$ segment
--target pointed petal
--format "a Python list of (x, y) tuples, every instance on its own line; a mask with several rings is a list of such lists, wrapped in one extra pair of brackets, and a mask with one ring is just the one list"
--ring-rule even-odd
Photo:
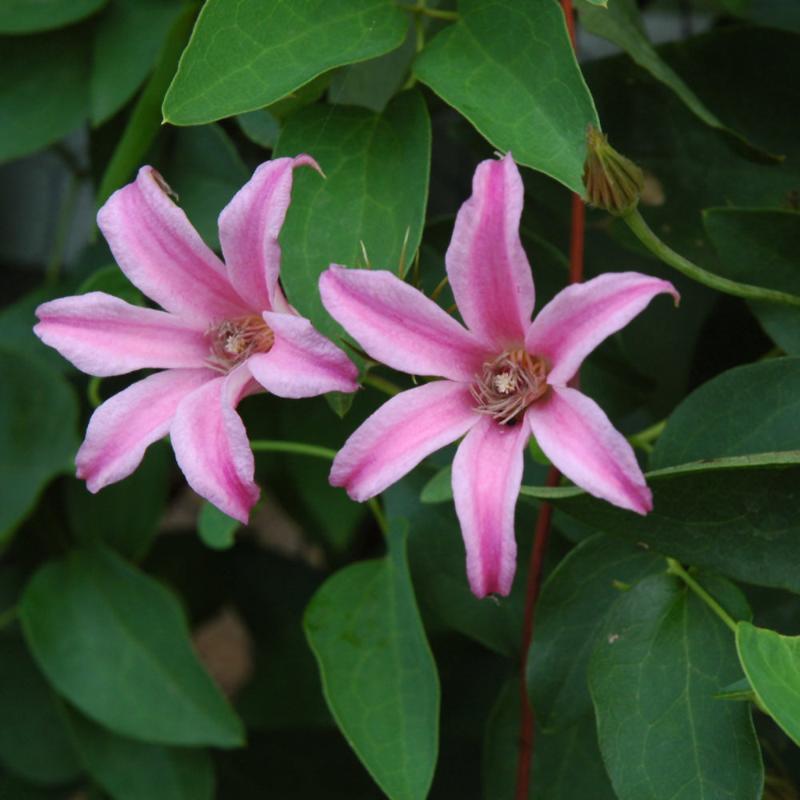
[(575, 389), (564, 387), (552, 387), (547, 396), (530, 406), (526, 414), (526, 419), (540, 447), (551, 461), (564, 475), (589, 493), (613, 504), (644, 515), (652, 509), (652, 496), (629, 443), (613, 426), (603, 411), (594, 401)]
[(170, 429), (171, 442), (179, 465), (192, 489), (228, 515), (246, 524), (252, 507), (258, 499), (259, 491), (254, 481), (254, 460), (244, 425), (235, 408), (241, 398), (250, 391), (252, 379), (244, 364), (226, 376), (215, 378), (186, 397), (178, 407)]
[(276, 309), (275, 296), (280, 270), (281, 251), (278, 238), (290, 201), (294, 167), (309, 165), (322, 172), (311, 156), (302, 155), (295, 158), (280, 158), (263, 163), (257, 168), (252, 177), (236, 194), (219, 216), (219, 237), (230, 281), (241, 297), (246, 299), (252, 307), (261, 310)]
[(564, 385), (574, 376), (585, 357), (606, 338), (622, 328), (645, 308), (654, 297), (661, 293), (671, 293), (678, 303), (679, 295), (670, 282), (634, 272), (605, 273), (587, 282), (569, 286), (560, 292), (541, 311), (530, 326), (526, 339), (526, 349), (533, 354), (544, 356), (552, 366), (547, 381), (557, 385)]
[(317, 396), (331, 391), (348, 392), (356, 391), (358, 370), (346, 355), (326, 338), (316, 331), (307, 319), (291, 314), (265, 312), (262, 316), (275, 334), (274, 344), (268, 352), (256, 354), (248, 359), (247, 365), (254, 378), (266, 389), (272, 393), (285, 398), (301, 398)]
[(33, 329), (44, 343), (52, 347), (84, 373), (99, 376), (119, 375), (142, 368), (203, 368), (210, 348), (203, 332), (194, 325), (166, 312), (132, 305), (120, 299), (101, 292), (93, 292), (83, 295), (62, 298), (42, 304), (35, 311), (40, 322)]
[(114, 193), (99, 211), (97, 221), (119, 265), (134, 285), (163, 308), (184, 318), (198, 322), (203, 326), (247, 313), (247, 306), (230, 285), (221, 262), (202, 240), (184, 213), (168, 196), (163, 180), (152, 167), (146, 166), (140, 169), (136, 180)]
[(534, 286), (530, 266), (519, 237), (519, 224), (523, 203), (523, 183), (510, 153), (499, 160), (485, 160), (478, 165), (473, 180), (473, 195), (462, 205), (457, 217), (451, 242), (446, 254), (447, 273), (459, 311), (468, 328), (483, 339), (491, 342), (500, 350), (523, 341), (534, 307)]
[(491, 594), (507, 595), (511, 589), (516, 567), (516, 545), (514, 524), (515, 508), (522, 479), (524, 448), (530, 434), (526, 425), (504, 426), (487, 417), (482, 417), (480, 421), (467, 435), (459, 447), (453, 462), (452, 483), (456, 510), (460, 523), (467, 554), (467, 574), (472, 591), (479, 598)]
[(357, 501), (363, 501), (376, 495), (411, 471), (424, 457), (459, 438), (480, 419), (473, 410), (473, 403), (467, 385), (449, 381), (434, 381), (396, 395), (384, 404), (351, 435), (335, 458), (330, 475), (331, 485), (345, 487), (350, 497)]
[(326, 309), (366, 351), (373, 358), (395, 369), (412, 374), (440, 376), (454, 380), (470, 380), (478, 373), (487, 355), (487, 348), (435, 303), (418, 291), (387, 271), (347, 269), (332, 264), (320, 277), (320, 293)]
[(140, 463), (147, 447), (167, 434), (177, 406), (187, 395), (215, 377), (216, 373), (207, 369), (179, 369), (155, 373), (133, 384), (100, 405), (90, 419), (85, 439), (76, 456), (77, 476), (86, 480), (88, 491), (95, 492), (130, 475)]

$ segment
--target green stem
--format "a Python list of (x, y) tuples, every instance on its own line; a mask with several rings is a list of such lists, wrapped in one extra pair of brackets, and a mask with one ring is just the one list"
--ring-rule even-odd
[(368, 499), (367, 503), (384, 537), (388, 537), (388, 524), (378, 501), (376, 497)]
[[(281, 452), (300, 455), (304, 455), (323, 459), (329, 461), (333, 461), (337, 451), (326, 447), (298, 442), (267, 440), (251, 440), (250, 444), (253, 452)], [(377, 498), (373, 497), (366, 502), (384, 536), (388, 536), (388, 525)]]
[(372, 373), (368, 373), (363, 376), (362, 381), (363, 384), (370, 386), (390, 396), (394, 396), (402, 392), (403, 390), (395, 384), (388, 380)]
[(89, 381), (87, 388), (87, 396), (89, 401), (93, 408), (97, 408), (102, 404), (103, 400), (100, 394), (100, 387), (103, 379), (97, 376), (92, 376)]
[(677, 560), (671, 558), (667, 558), (668, 568), (667, 572), (680, 578), (709, 607), (735, 635), (737, 628), (737, 623), (707, 591), (689, 574)]
[(457, 21), (460, 17), (457, 11), (444, 10), (429, 8), (421, 2), (414, 5), (402, 4), (398, 4), (401, 9), (417, 15), (422, 15), (437, 19), (452, 21)]
[(757, 300), (794, 306), (800, 306), (800, 296), (735, 281), (717, 275), (698, 266), (670, 248), (652, 231), (636, 208), (621, 216), (622, 218), (643, 245), (665, 263), (673, 267), (692, 280), (724, 293), (751, 300)]
[(251, 447), (254, 452), (283, 452), (320, 458), (326, 460), (332, 461), (336, 454), (335, 450), (321, 446), (304, 443), (287, 441), (261, 440), (252, 440), (250, 443)]
[(16, 620), (18, 613), (17, 607), (13, 606), (0, 613), (0, 631)]
[(653, 448), (653, 442), (657, 440), (666, 427), (667, 421), (668, 420), (664, 419), (641, 431), (628, 437), (628, 440), (632, 446), (638, 447), (648, 453), (652, 452)]

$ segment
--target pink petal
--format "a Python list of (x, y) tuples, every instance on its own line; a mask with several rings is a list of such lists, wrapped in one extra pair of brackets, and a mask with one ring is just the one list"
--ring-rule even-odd
[(526, 413), (526, 419), (540, 447), (555, 466), (567, 477), (589, 493), (620, 507), (646, 515), (652, 508), (652, 496), (629, 443), (613, 426), (603, 411), (594, 401), (575, 389), (564, 387), (552, 387), (547, 396), (530, 406)]
[(633, 272), (603, 274), (587, 282), (569, 286), (561, 291), (541, 311), (530, 326), (526, 338), (526, 349), (531, 353), (545, 357), (552, 366), (547, 381), (553, 384), (564, 385), (574, 376), (585, 357), (606, 338), (623, 327), (646, 307), (652, 298), (661, 293), (671, 293), (678, 303), (679, 295), (670, 282)]
[(492, 342), (499, 351), (523, 341), (534, 307), (534, 286), (530, 266), (519, 237), (519, 224), (523, 203), (523, 183), (510, 153), (500, 160), (485, 160), (478, 165), (473, 180), (473, 194), (462, 206), (457, 217), (451, 242), (446, 254), (447, 273), (461, 315), (469, 329), (486, 341)]
[(99, 211), (97, 221), (119, 265), (134, 285), (166, 310), (205, 326), (213, 322), (247, 314), (248, 308), (229, 283), (222, 263), (205, 244), (184, 213), (168, 196), (162, 179), (152, 167), (146, 166), (140, 169), (136, 180), (114, 193)]
[(515, 507), (522, 479), (524, 448), (530, 434), (526, 425), (500, 425), (488, 417), (482, 417), (480, 421), (467, 435), (459, 447), (453, 462), (452, 482), (456, 511), (459, 519), (467, 553), (467, 574), (473, 593), (478, 597), (494, 594), (507, 595), (510, 591), (516, 567), (516, 546), (514, 524)]
[(486, 348), (470, 333), (435, 303), (418, 291), (387, 271), (347, 269), (333, 265), (320, 276), (320, 293), (326, 309), (366, 351), (373, 358), (395, 369), (412, 374), (441, 376), (455, 380), (471, 380), (479, 371), (487, 355)]
[(210, 348), (203, 332), (194, 325), (166, 312), (131, 305), (120, 299), (101, 292), (93, 292), (83, 295), (62, 298), (41, 304), (35, 312), (40, 321), (33, 330), (44, 343), (52, 347), (83, 372), (98, 376), (118, 375), (142, 368), (184, 368), (204, 366)]
[(171, 442), (179, 465), (192, 489), (228, 515), (246, 524), (252, 507), (258, 499), (259, 491), (254, 481), (254, 460), (244, 425), (235, 408), (241, 398), (251, 391), (252, 379), (244, 364), (225, 376), (215, 378), (186, 397), (179, 405), (170, 429)]
[(315, 396), (333, 391), (352, 392), (358, 388), (357, 382), (358, 370), (346, 355), (326, 338), (316, 331), (307, 319), (291, 314), (265, 312), (262, 316), (275, 334), (275, 341), (270, 351), (251, 356), (246, 363), (254, 378), (270, 392), (284, 398), (302, 398)]
[(294, 167), (309, 165), (322, 172), (311, 156), (302, 155), (295, 158), (280, 158), (261, 164), (250, 179), (236, 194), (219, 216), (219, 237), (230, 280), (242, 298), (246, 299), (253, 309), (270, 310), (276, 307), (274, 297), (279, 277), (281, 253), (278, 238), (290, 202)]
[(473, 410), (473, 402), (467, 385), (449, 381), (434, 381), (396, 395), (377, 410), (351, 435), (335, 458), (330, 475), (331, 485), (345, 487), (350, 497), (357, 501), (363, 501), (376, 495), (405, 475), (431, 453), (457, 439), (480, 420)]
[(133, 384), (100, 405), (90, 419), (85, 439), (76, 456), (77, 476), (86, 480), (88, 491), (95, 492), (130, 475), (140, 463), (147, 446), (166, 435), (177, 407), (187, 395), (214, 378), (215, 373), (207, 369), (180, 369), (155, 373)]

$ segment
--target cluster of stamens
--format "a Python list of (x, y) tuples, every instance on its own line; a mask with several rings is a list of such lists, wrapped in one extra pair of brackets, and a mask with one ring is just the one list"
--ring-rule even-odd
[(480, 413), (489, 415), (500, 424), (515, 424), (528, 406), (540, 398), (547, 392), (548, 386), (546, 381), (548, 368), (544, 359), (538, 356), (534, 356), (522, 349), (508, 350), (495, 359), (484, 364), (480, 374), (471, 388), (471, 393), (477, 403), (476, 410)]
[(262, 318), (256, 314), (224, 321), (209, 328), (206, 334), (209, 340), (210, 350), (208, 361), (211, 366), (225, 373), (255, 353), (269, 352), (274, 343), (274, 333)]

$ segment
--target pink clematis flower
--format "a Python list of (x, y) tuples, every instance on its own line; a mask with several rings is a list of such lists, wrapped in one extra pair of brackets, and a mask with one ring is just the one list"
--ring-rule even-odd
[(609, 273), (563, 290), (530, 322), (534, 306), (534, 283), (518, 231), (523, 201), (522, 180), (511, 156), (482, 162), (475, 172), (472, 197), (461, 207), (445, 259), (449, 281), (466, 328), (421, 293), (386, 271), (354, 270), (332, 265), (320, 278), (324, 306), (373, 358), (405, 373), (443, 377), (392, 397), (353, 433), (335, 459), (330, 476), (331, 484), (344, 487), (357, 502), (373, 497), (406, 474), (427, 455), (463, 436), (453, 463), (452, 480), (455, 504), (465, 543), (469, 582), (476, 596), (509, 593), (515, 570), (514, 510), (522, 479), (524, 449), (532, 433), (545, 454), (561, 472), (589, 493), (642, 515), (652, 509), (652, 498), (631, 447), (595, 402), (569, 385), (584, 358), (604, 339), (624, 326), (662, 291), (679, 297), (671, 283), (634, 272)]
[(169, 187), (152, 167), (142, 166), (135, 181), (116, 192), (98, 213), (98, 223), (120, 267), (135, 286), (165, 310), (137, 307), (102, 292), (58, 299), (38, 307), (35, 334), (84, 372), (97, 376), (118, 375), (145, 368), (161, 369), (107, 400), (94, 412), (76, 459), (77, 473), (92, 493), (133, 473), (149, 445), (169, 433), (178, 463), (192, 489), (229, 515), (245, 523), (260, 493), (254, 481), (254, 461), (245, 429), (235, 409), (241, 398), (264, 389), (281, 397), (302, 398), (332, 391), (355, 391), (357, 371), (350, 360), (290, 307), (279, 284), (280, 254), (278, 236), (289, 204), (294, 167), (307, 165), (320, 169), (309, 155), (264, 162), (220, 214), (219, 231), (225, 265), (203, 241), (180, 208), (171, 200)]

